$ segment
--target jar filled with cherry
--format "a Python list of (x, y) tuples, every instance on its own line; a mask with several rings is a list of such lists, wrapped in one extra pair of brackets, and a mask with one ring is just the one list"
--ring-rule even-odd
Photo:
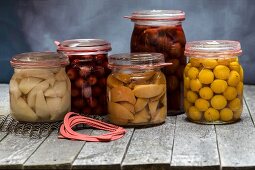
[(106, 79), (110, 71), (107, 66), (108, 66), (107, 56), (109, 51), (111, 50), (111, 46), (109, 42), (99, 39), (75, 39), (71, 40), (67, 40), (62, 42), (56, 42), (58, 47), (57, 51), (69, 57), (70, 63), (66, 68), (67, 74), (71, 81), (71, 111), (88, 115), (102, 115), (106, 114), (106, 84)]

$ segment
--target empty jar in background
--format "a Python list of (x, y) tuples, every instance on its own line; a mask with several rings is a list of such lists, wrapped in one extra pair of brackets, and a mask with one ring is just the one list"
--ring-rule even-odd
[(14, 69), (14, 73), (10, 81), (9, 87), (10, 99), (11, 116), (15, 119), (19, 121), (30, 122), (52, 122), (62, 120), (67, 112), (69, 112), (71, 107), (71, 86), (70, 81), (65, 71), (65, 67), (69, 64), (68, 58), (57, 53), (51, 52), (32, 52), (28, 53), (19, 54), (13, 57), (10, 62)]
[(87, 115), (104, 115), (107, 113), (106, 92), (106, 79), (110, 72), (108, 68), (108, 61), (107, 59), (108, 53), (111, 49), (110, 43), (104, 40), (98, 39), (75, 39), (71, 40), (67, 40), (62, 42), (56, 42), (58, 47), (57, 51), (69, 57), (70, 63), (66, 68), (67, 75), (68, 75), (71, 81), (71, 111)]
[(209, 124), (221, 124), (234, 122), (239, 120), (243, 109), (243, 69), (238, 60), (238, 58), (242, 52), (240, 43), (236, 41), (216, 40), (205, 40), (203, 41), (196, 41), (187, 43), (185, 51), (185, 55), (189, 58), (189, 62), (186, 67), (184, 73), (184, 87), (185, 91), (184, 96), (185, 96), (184, 103), (185, 108), (188, 119), (194, 122)]
[(183, 102), (183, 71), (185, 67), (186, 63), (186, 58), (184, 55), (184, 50), (186, 42), (185, 35), (182, 26), (182, 21), (185, 20), (185, 13), (181, 11), (177, 10), (144, 10), (131, 13), (133, 14), (129, 17), (134, 24), (134, 28), (131, 39), (131, 52), (153, 52), (164, 53), (165, 61), (173, 64), (168, 66), (162, 69), (162, 70), (166, 77), (167, 82), (168, 114), (173, 115), (184, 113)]
[(165, 64), (163, 55), (159, 53), (128, 53), (124, 54), (118, 54), (109, 56), (109, 67), (113, 70), (107, 79), (108, 115), (110, 122), (119, 125), (130, 125), (135, 126), (159, 124), (164, 122), (167, 114), (166, 82), (165, 76), (160, 70)]

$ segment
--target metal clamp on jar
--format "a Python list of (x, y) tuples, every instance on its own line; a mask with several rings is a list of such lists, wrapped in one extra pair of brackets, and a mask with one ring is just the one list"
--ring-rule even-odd
[(242, 52), (240, 43), (235, 41), (217, 40), (205, 40), (186, 43), (185, 55), (190, 58), (188, 63), (184, 71), (184, 84), (185, 90), (184, 97), (185, 95), (184, 104), (187, 116), (191, 121), (208, 124), (208, 123), (217, 124), (230, 123), (239, 120), (243, 109), (243, 69), (238, 60), (238, 56), (240, 56)]
[(159, 124), (164, 122), (167, 114), (166, 80), (164, 74), (160, 70), (163, 66), (167, 65), (164, 61), (164, 56), (159, 53), (129, 53), (125, 54), (118, 54), (109, 56), (109, 66), (112, 70), (112, 73), (108, 76), (107, 81), (108, 112), (110, 121), (115, 124), (120, 125), (146, 125)]

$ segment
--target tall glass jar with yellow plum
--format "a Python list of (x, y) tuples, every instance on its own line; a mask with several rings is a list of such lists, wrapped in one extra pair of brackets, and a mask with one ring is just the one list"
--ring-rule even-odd
[(189, 61), (184, 71), (184, 105), (187, 117), (191, 121), (199, 123), (212, 124), (219, 124), (232, 123), (240, 120), (243, 107), (243, 69), (239, 62), (238, 58), (242, 52), (240, 43), (236, 41), (216, 40), (206, 40), (202, 41), (196, 41), (187, 43), (185, 50), (185, 55), (189, 57)]
[(118, 125), (131, 126), (151, 125), (160, 124), (164, 122), (166, 118), (167, 114), (166, 80), (165, 76), (160, 69), (165, 65), (164, 60), (163, 54), (157, 53), (132, 53), (128, 54), (119, 54), (108, 56), (109, 66), (112, 70), (112, 73), (108, 76), (107, 81), (107, 93), (108, 113), (108, 117), (110, 122)]

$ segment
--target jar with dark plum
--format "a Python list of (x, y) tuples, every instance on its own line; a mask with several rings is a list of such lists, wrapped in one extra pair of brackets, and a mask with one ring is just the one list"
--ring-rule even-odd
[(186, 41), (184, 32), (182, 26), (182, 21), (185, 20), (185, 13), (181, 11), (177, 10), (144, 10), (131, 13), (133, 14), (129, 17), (134, 24), (134, 28), (131, 39), (131, 52), (154, 52), (163, 53), (167, 63), (172, 63), (172, 65), (167, 66), (162, 69), (163, 73), (166, 75), (167, 85), (167, 95), (168, 101), (167, 105), (169, 115), (175, 115), (179, 114), (184, 113), (183, 102), (183, 79), (182, 75), (186, 64), (186, 57), (184, 56), (184, 52)]
[(111, 44), (105, 40), (97, 39), (74, 39), (72, 40), (68, 40), (61, 42), (55, 42), (58, 47), (57, 51), (66, 55), (69, 57), (70, 63), (66, 68), (67, 75), (68, 75), (71, 81), (71, 111), (79, 113), (86, 115), (97, 115), (101, 116), (106, 114), (107, 107), (106, 98), (106, 79), (110, 72), (108, 68), (108, 63), (107, 59), (108, 53), (111, 49)]

